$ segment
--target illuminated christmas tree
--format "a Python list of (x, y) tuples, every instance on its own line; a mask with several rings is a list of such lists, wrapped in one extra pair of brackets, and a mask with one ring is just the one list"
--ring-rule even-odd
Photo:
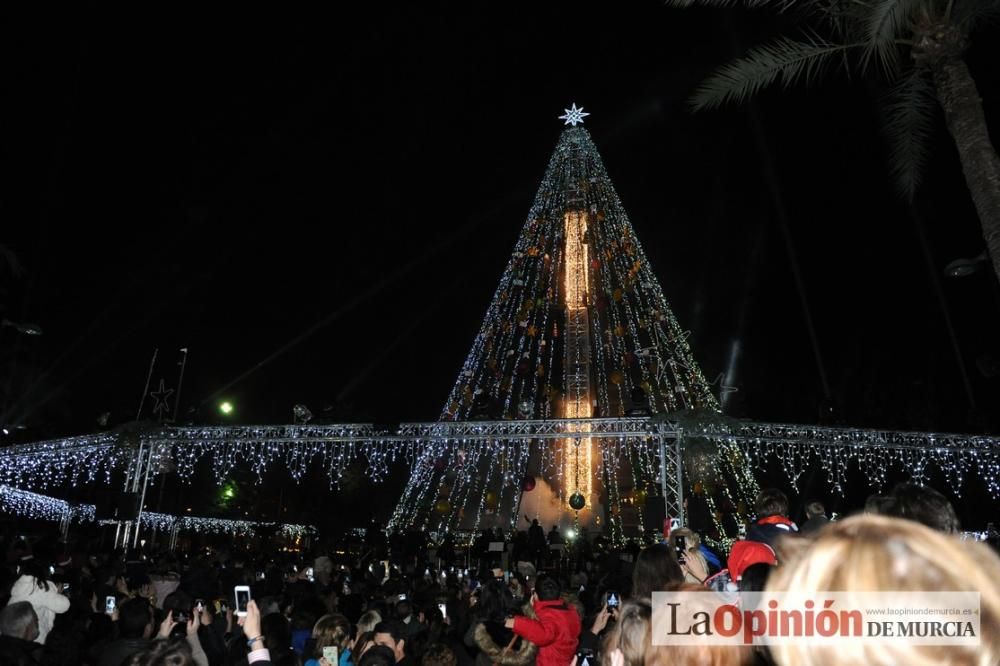
[[(515, 248), (475, 340), (440, 417), (442, 421), (561, 419), (587, 419), (675, 413), (687, 410), (718, 412), (718, 403), (691, 352), (684, 332), (673, 315), (588, 131), (579, 125), (586, 114), (574, 104), (562, 117), (568, 126), (560, 137)], [(578, 436), (571, 439), (538, 441), (530, 445), (498, 441), (465, 445), (460, 442), (430, 448), (419, 458), (392, 520), (394, 527), (416, 526), (428, 529), (475, 529), (488, 526), (516, 527), (523, 512), (545, 513), (541, 506), (555, 503), (566, 518), (623, 534), (623, 506), (641, 529), (641, 512), (635, 510), (657, 470), (652, 451), (643, 441), (628, 441), (626, 446), (608, 447), (595, 437)], [(584, 423), (578, 432), (591, 432)]]

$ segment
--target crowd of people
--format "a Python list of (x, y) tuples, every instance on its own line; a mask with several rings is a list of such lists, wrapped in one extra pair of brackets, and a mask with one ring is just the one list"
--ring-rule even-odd
[[(654, 545), (624, 549), (591, 546), (586, 536), (578, 537), (577, 557), (554, 564), (549, 554), (559, 531), (547, 536), (537, 522), (514, 540), (523, 547), (505, 566), (490, 556), (485, 534), (463, 563), (448, 540), (437, 545), (432, 562), (419, 535), (395, 535), (360, 554), (330, 550), (259, 552), (216, 549), (180, 554), (165, 552), (91, 552), (54, 539), (14, 537), (6, 546), (7, 560), (0, 583), (0, 664), (16, 666), (190, 666), (399, 666), (526, 666), (656, 666), (766, 664), (942, 663), (995, 664), (1000, 660), (1000, 558), (985, 544), (959, 539), (957, 515), (945, 497), (927, 487), (903, 483), (888, 495), (871, 498), (863, 514), (831, 522), (819, 502), (809, 503), (801, 530), (788, 514), (788, 499), (779, 490), (765, 490), (757, 497), (754, 520), (728, 552), (717, 552), (691, 529), (676, 529)], [(651, 595), (658, 591), (706, 591), (808, 590), (871, 591), (927, 590), (972, 591), (980, 593), (982, 640), (976, 648), (892, 644), (879, 653), (788, 644), (769, 646), (655, 645)]]

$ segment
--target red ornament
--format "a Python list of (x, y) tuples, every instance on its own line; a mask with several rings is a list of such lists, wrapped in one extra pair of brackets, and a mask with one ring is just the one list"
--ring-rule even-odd
[(536, 481), (534, 477), (530, 475), (525, 475), (521, 481), (521, 487), (524, 492), (529, 492), (533, 490), (536, 485)]

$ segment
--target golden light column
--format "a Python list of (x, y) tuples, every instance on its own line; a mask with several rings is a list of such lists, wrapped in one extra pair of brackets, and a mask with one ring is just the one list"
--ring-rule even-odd
[[(564, 282), (564, 305), (567, 313), (564, 337), (566, 389), (563, 404), (563, 418), (590, 418), (593, 414), (591, 391), (591, 350), (589, 312), (587, 303), (589, 286), (589, 253), (586, 241), (587, 215), (584, 211), (572, 210), (565, 213)], [(588, 437), (580, 440), (579, 446), (571, 439), (565, 441), (563, 471), (566, 498), (578, 491), (586, 498), (589, 510), (593, 491), (592, 440)], [(587, 432), (590, 428), (584, 425), (578, 431)]]

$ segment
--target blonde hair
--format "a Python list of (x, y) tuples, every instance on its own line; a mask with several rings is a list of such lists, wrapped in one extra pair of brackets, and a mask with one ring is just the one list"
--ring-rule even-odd
[(622, 602), (617, 615), (617, 620), (604, 642), (601, 663), (606, 664), (611, 664), (610, 653), (619, 648), (623, 653), (625, 666), (643, 666), (645, 662), (645, 653), (651, 642), (651, 608), (648, 600)]
[[(700, 571), (702, 571), (705, 578), (709, 576), (709, 569), (707, 561), (700, 549), (701, 539), (699, 534), (688, 528), (680, 528), (671, 531), (669, 539), (671, 545), (676, 552), (678, 538), (682, 536), (685, 540), (686, 557), (688, 561), (695, 560)], [(704, 581), (693, 572), (682, 568), (684, 573), (685, 581), (695, 583), (703, 583)]]
[[(752, 656), (752, 649), (743, 646), (729, 645), (687, 644), (683, 645), (650, 645), (643, 666), (739, 666), (750, 663)], [(682, 583), (669, 586), (666, 591), (677, 592), (699, 592), (694, 598), (695, 603), (703, 603), (705, 607), (698, 609), (714, 613), (720, 598), (715, 594), (707, 592), (703, 586), (691, 583)], [(661, 623), (661, 629), (666, 632)]]
[(321, 617), (315, 624), (312, 631), (312, 636), (315, 640), (316, 649), (321, 655), (322, 648), (335, 646), (341, 650), (346, 647), (350, 638), (350, 624), (346, 617), (340, 614), (329, 614)]
[(785, 563), (774, 571), (768, 581), (767, 591), (825, 592), (919, 591), (980, 592), (981, 644), (974, 647), (947, 645), (908, 645), (900, 643), (866, 644), (860, 642), (845, 642), (832, 646), (813, 646), (782, 643), (771, 646), (770, 651), (777, 662), (784, 665), (891, 663), (913, 666), (947, 664), (995, 664), (1000, 656), (1000, 558), (981, 543), (966, 542), (911, 521), (868, 514), (849, 518), (829, 525), (813, 539), (787, 539)]
[(373, 631), (375, 626), (383, 620), (380, 613), (374, 610), (369, 610), (360, 617), (357, 623), (358, 635)]

